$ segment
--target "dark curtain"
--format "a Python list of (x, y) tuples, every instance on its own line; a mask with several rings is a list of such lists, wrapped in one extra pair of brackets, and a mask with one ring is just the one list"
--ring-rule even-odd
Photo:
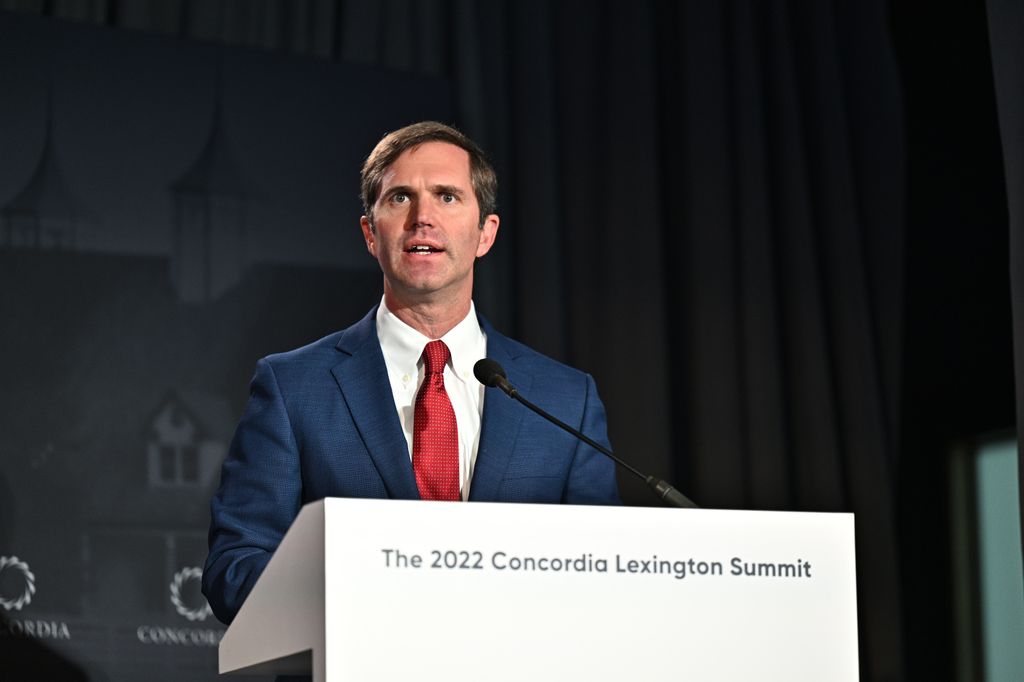
[[(1013, 319), (1014, 358), (1016, 382), (1017, 423), (1021, 423), (1024, 415), (1024, 39), (1024, 5), (1012, 0), (988, 0), (987, 5), (993, 69), (1006, 184), (1009, 219), (1011, 296)], [(1024, 529), (1024, 463), (1018, 450), (1018, 472), (1022, 502), (1021, 506), (1022, 524)]]
[[(496, 250), (480, 265), (477, 303), (498, 327), (595, 375), (609, 409), (611, 436), (617, 450), (650, 472), (669, 479), (705, 507), (856, 512), (862, 680), (896, 680), (904, 677), (894, 491), (900, 429), (905, 179), (900, 90), (882, 0), (815, 2), (581, 2), (438, 0), (92, 2), (37, 2), (40, 12), (115, 26), (446, 75), (455, 86), (457, 124), (488, 148), (499, 170), (502, 229)], [(624, 480), (624, 496), (634, 504), (652, 503), (646, 492)]]
[(893, 493), (899, 406), (903, 225), (903, 158), (899, 95), (881, 4), (803, 3), (733, 3), (720, 7), (699, 3), (684, 4), (673, 21), (662, 22), (672, 85), (665, 88), (665, 183), (682, 191), (675, 211), (666, 214), (666, 244), (681, 281), (669, 281), (673, 345), (684, 364), (674, 376), (686, 399), (675, 404), (675, 422), (688, 430), (675, 440), (693, 495), (710, 505), (857, 512), (863, 678), (896, 679), (902, 676)]

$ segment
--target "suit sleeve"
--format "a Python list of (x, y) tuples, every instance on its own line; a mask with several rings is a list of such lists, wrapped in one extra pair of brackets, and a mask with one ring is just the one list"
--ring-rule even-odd
[(211, 501), (211, 524), (209, 534), (209, 551), (203, 575), (203, 592), (217, 618), (226, 624), (232, 621), (301, 507), (302, 487), (297, 443), (273, 367), (267, 359), (259, 360), (250, 388), (250, 399), (232, 441), (228, 455), (223, 465), (220, 484)]
[[(621, 504), (618, 489), (614, 462), (604, 455), (582, 441), (578, 441), (576, 449), (570, 469), (562, 502), (570, 504), (615, 505)], [(583, 418), (578, 430), (611, 450), (607, 434), (607, 420), (604, 406), (598, 395), (595, 382), (591, 376), (587, 374)]]

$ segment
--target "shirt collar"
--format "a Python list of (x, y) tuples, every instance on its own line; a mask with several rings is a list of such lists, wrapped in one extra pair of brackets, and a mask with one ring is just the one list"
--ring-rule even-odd
[[(377, 332), (382, 351), (391, 366), (398, 372), (415, 374), (418, 370), (419, 362), (425, 345), (432, 340), (404, 322), (388, 309), (383, 297), (376, 315)], [(450, 365), (460, 379), (473, 376), (472, 372), (475, 362), (484, 357), (486, 350), (486, 338), (481, 328), (475, 312), (475, 305), (471, 300), (469, 311), (465, 318), (441, 338), (448, 347), (451, 353)]]

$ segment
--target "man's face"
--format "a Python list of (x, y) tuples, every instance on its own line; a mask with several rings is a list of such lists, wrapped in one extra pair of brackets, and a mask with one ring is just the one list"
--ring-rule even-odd
[(428, 303), (457, 305), (468, 302), (472, 295), (473, 267), (475, 259), (487, 253), (493, 244), (499, 221), (496, 215), (487, 216), (481, 229), (478, 203), (471, 184), (469, 156), (465, 150), (445, 142), (427, 142), (402, 153), (384, 174), (379, 195), (374, 205), (374, 222), (372, 227), (366, 215), (360, 220), (368, 250), (379, 262), (385, 278), (385, 292), (390, 306)]

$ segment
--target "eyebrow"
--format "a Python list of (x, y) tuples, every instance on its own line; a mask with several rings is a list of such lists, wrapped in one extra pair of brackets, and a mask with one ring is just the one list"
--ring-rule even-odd
[(390, 188), (386, 191), (381, 194), (380, 199), (384, 200), (388, 199), (397, 194), (407, 194), (412, 193), (412, 188), (408, 186), (396, 186)]
[(445, 185), (435, 185), (430, 188), (433, 193), (438, 194), (449, 194), (462, 198), (466, 193), (461, 189), (457, 187), (449, 185)]

